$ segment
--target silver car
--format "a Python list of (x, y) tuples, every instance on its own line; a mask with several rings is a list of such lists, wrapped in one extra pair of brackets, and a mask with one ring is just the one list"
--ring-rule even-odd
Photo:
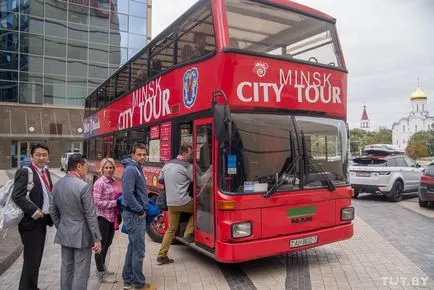
[(60, 167), (61, 171), (67, 171), (69, 156), (72, 156), (70, 155), (77, 153), (81, 153), (79, 152), (69, 152), (64, 154), (63, 154), (61, 158), (61, 165)]

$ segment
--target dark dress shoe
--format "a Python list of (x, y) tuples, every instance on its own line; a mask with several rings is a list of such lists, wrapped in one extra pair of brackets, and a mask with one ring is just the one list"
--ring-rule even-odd
[(157, 261), (160, 265), (173, 263), (174, 261), (175, 260), (171, 259), (167, 256), (160, 256), (162, 257), (157, 257)]

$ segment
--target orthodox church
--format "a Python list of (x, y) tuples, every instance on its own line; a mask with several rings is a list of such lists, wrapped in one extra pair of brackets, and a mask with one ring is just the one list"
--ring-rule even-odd
[(366, 105), (365, 107), (364, 105), (362, 115), (360, 122), (360, 128), (365, 130), (368, 131), (370, 130), (370, 123), (366, 109)]
[(428, 131), (434, 129), (434, 117), (429, 115), (427, 104), (427, 94), (423, 91), (418, 86), (415, 92), (411, 93), (410, 100), (412, 107), (412, 109), (408, 116), (409, 117), (402, 118), (397, 122), (393, 123), (392, 128), (392, 141), (395, 146), (401, 149), (405, 150), (412, 136), (416, 133), (420, 131)]

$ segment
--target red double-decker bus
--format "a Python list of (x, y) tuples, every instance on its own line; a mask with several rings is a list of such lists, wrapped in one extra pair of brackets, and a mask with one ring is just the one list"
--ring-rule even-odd
[[(352, 191), (348, 177), (348, 129), (346, 123), (347, 73), (333, 18), (318, 11), (290, 1), (276, 0), (200, 0), (103, 83), (86, 99), (85, 140), (85, 151), (96, 173), (100, 159), (108, 156), (120, 160), (130, 154), (131, 145), (138, 142), (148, 145), (149, 156), (144, 169), (150, 198), (155, 199), (163, 188), (156, 182), (164, 162), (176, 157), (182, 143), (193, 145), (195, 171), (205, 171), (212, 166), (212, 175), (201, 185), (194, 179), (194, 242), (190, 246), (221, 262), (240, 262), (319, 246), (353, 237), (354, 210), (351, 206)], [(149, 237), (160, 242), (167, 226), (165, 212), (148, 227)], [(117, 178), (121, 178), (122, 170), (118, 165)]]

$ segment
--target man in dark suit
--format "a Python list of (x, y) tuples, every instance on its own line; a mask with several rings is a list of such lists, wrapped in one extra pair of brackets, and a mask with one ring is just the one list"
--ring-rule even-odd
[(49, 148), (43, 144), (34, 144), (31, 149), (31, 164), (27, 164), (33, 173), (33, 186), (29, 194), (30, 202), (27, 198), (28, 174), (28, 168), (22, 168), (16, 172), (14, 187), (12, 194), (12, 200), (24, 211), (24, 216), (18, 226), (24, 248), (23, 257), (24, 261), (19, 286), (19, 290), (33, 290), (38, 289), (38, 281), (39, 271), (45, 243), (46, 233), (46, 226), (52, 226), (53, 224), (49, 214), (49, 206), (52, 186), (52, 180), (46, 166), (49, 159)]
[(65, 290), (86, 290), (90, 271), (92, 249), (99, 254), (101, 250), (101, 236), (95, 208), (92, 199), (92, 187), (82, 179), (86, 177), (88, 170), (87, 161), (81, 153), (75, 153), (70, 156), (68, 160), (68, 173), (55, 184), (53, 191), (53, 197), (50, 203), (50, 212), (57, 230), (54, 242), (62, 246), (61, 251), (62, 262), (61, 269), (61, 281), (60, 289)]

